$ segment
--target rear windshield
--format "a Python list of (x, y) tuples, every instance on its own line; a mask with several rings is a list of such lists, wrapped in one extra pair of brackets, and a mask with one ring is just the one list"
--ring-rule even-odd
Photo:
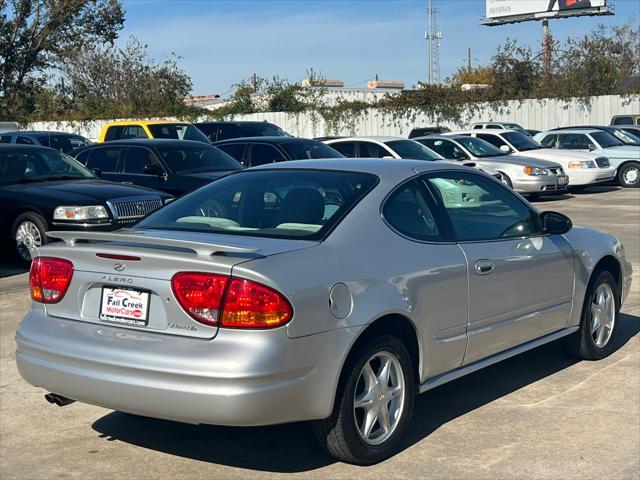
[(242, 131), (247, 137), (262, 136), (290, 136), (289, 134), (276, 125), (264, 122), (266, 123), (255, 123), (239, 124)]
[(192, 140), (206, 143), (210, 143), (209, 139), (197, 128), (190, 124), (183, 124), (178, 123), (174, 124), (154, 124), (148, 125), (148, 128), (154, 138), (159, 139), (169, 139)]
[(202, 147), (196, 146), (161, 146), (157, 148), (170, 170), (177, 174), (185, 174), (209, 171), (221, 171), (238, 170), (242, 169), (242, 165), (226, 153), (215, 147), (206, 145), (202, 145)]
[(406, 159), (427, 160), (431, 161), (441, 159), (443, 158), (432, 150), (426, 147), (420, 143), (412, 140), (396, 140), (384, 142), (388, 146), (398, 154), (401, 158)]
[(246, 171), (223, 178), (177, 200), (138, 224), (137, 228), (205, 232), (278, 238), (321, 239), (362, 198), (366, 195), (377, 182), (377, 177), (366, 173), (285, 169)]
[(508, 132), (502, 133), (502, 136), (509, 142), (519, 151), (526, 151), (538, 149), (542, 148), (541, 145), (534, 140), (530, 137), (520, 132), (514, 131), (512, 132)]
[(90, 145), (90, 141), (83, 137), (78, 135), (54, 134), (40, 135), (37, 138), (40, 144), (43, 146), (49, 147), (64, 153), (68, 153), (74, 149), (85, 146)]
[(307, 140), (309, 141), (301, 141), (285, 142), (280, 145), (293, 160), (332, 158), (344, 158), (339, 152), (319, 141)]

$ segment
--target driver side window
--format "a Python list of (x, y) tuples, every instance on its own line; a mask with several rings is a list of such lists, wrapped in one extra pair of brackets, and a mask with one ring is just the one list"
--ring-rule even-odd
[(491, 180), (475, 174), (464, 172), (444, 172), (446, 173), (430, 175), (425, 180), (446, 212), (454, 229), (458, 241), (496, 240), (529, 236), (542, 234), (537, 215), (526, 205), (502, 186)]

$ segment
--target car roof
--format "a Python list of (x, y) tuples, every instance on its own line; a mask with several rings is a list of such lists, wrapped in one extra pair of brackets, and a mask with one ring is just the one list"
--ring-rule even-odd
[(178, 124), (182, 125), (191, 124), (188, 122), (173, 120), (133, 120), (131, 121), (116, 121), (108, 122), (104, 124), (103, 128), (111, 126), (130, 125), (144, 125), (149, 126), (147, 125), (168, 124)]
[(394, 159), (362, 158), (332, 158), (328, 159), (310, 159), (271, 163), (248, 169), (246, 171), (262, 169), (299, 169), (332, 170), (370, 173), (381, 175), (403, 171), (417, 170), (421, 172), (434, 170), (451, 169), (460, 169), (468, 172), (469, 167), (454, 164), (446, 162), (440, 162), (420, 160)]
[(555, 129), (551, 131), (543, 132), (545, 134), (551, 133), (555, 134), (562, 133), (580, 133), (584, 134), (593, 133), (597, 133), (598, 131), (602, 131), (602, 129), (595, 127), (581, 127), (579, 128), (567, 128)]
[(163, 146), (182, 146), (189, 145), (194, 146), (211, 145), (208, 143), (190, 140), (168, 139), (134, 139), (116, 140), (97, 143), (83, 147), (83, 149), (94, 148), (101, 146), (122, 145), (132, 145), (152, 147)]
[(55, 131), (22, 130), (17, 131), (7, 131), (0, 133), (3, 135), (19, 135), (17, 134), (24, 135), (62, 135), (77, 136), (81, 136), (80, 134), (74, 133)]
[(436, 133), (418, 137), (411, 138), (414, 140), (418, 141), (422, 139), (432, 139), (455, 140), (463, 137), (465, 138), (469, 138), (469, 137), (465, 135), (460, 134), (456, 133), (448, 134), (449, 135), (443, 134), (436, 134)]
[(477, 134), (488, 134), (503, 135), (511, 132), (518, 133), (522, 134), (522, 132), (517, 130), (511, 129), (504, 129), (498, 130), (484, 129), (481, 131), (477, 129), (470, 130), (464, 130), (452, 132), (446, 136), (452, 136), (456, 135), (460, 136), (462, 135)]
[(384, 143), (389, 141), (404, 140), (413, 140), (398, 136), (353, 136), (351, 137), (347, 137), (331, 140), (326, 142), (334, 142), (336, 143), (348, 141), (367, 141), (382, 142)]
[(16, 150), (14, 151), (24, 150), (47, 151), (58, 152), (58, 150), (48, 147), (37, 145), (10, 144), (0, 144), (0, 151)]
[(256, 121), (258, 120), (250, 121), (232, 121), (216, 120), (212, 120), (214, 121), (195, 122), (194, 125), (215, 124), (231, 124), (240, 126), (245, 125), (263, 125), (265, 124), (270, 125), (276, 125), (272, 123), (265, 121)]
[(256, 142), (274, 144), (288, 143), (303, 142), (301, 141), (307, 142), (311, 141), (316, 143), (318, 141), (311, 139), (298, 137), (280, 136), (257, 136), (255, 137), (241, 137), (229, 139), (222, 140), (214, 143), (214, 145), (222, 144), (235, 143), (239, 143)]

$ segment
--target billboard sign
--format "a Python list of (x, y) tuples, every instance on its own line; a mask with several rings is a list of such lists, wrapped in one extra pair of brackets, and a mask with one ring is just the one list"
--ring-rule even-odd
[(607, 7), (607, 0), (486, 0), (486, 20), (496, 20), (505, 19), (509, 17), (516, 18), (521, 21), (539, 19), (547, 17), (580, 15), (588, 12), (595, 13), (594, 11)]

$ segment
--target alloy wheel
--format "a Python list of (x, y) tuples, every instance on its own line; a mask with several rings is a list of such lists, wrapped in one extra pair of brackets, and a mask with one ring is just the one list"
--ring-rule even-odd
[(380, 351), (371, 356), (364, 365), (360, 373), (354, 394), (354, 416), (357, 430), (362, 440), (369, 445), (379, 445), (385, 442), (394, 432), (402, 417), (405, 400), (405, 393), (404, 377), (400, 361), (391, 353), (384, 351)]
[(615, 324), (616, 310), (614, 294), (611, 286), (606, 283), (602, 283), (596, 290), (591, 306), (591, 316), (590, 329), (591, 335), (595, 344), (598, 348), (604, 348), (610, 340)]
[(626, 169), (623, 173), (623, 179), (626, 185), (633, 185), (637, 184), (640, 180), (640, 171), (636, 166), (631, 166)]
[(17, 226), (15, 237), (17, 251), (21, 258), (27, 262), (31, 260), (31, 249), (42, 246), (42, 235), (36, 224), (28, 220), (25, 220)]

